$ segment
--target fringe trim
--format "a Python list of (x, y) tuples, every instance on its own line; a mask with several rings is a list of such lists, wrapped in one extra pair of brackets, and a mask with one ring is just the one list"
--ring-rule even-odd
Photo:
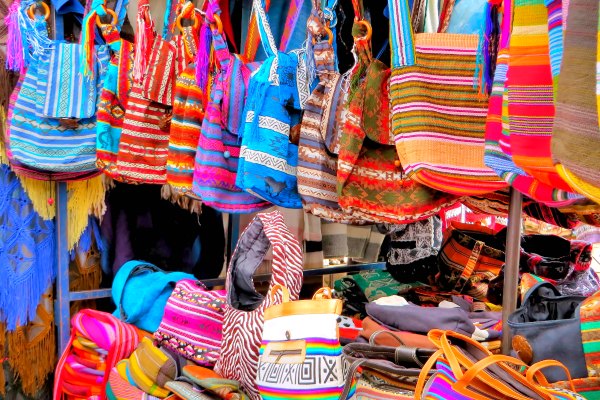
[(202, 212), (201, 205), (202, 207), (202, 200), (194, 198), (176, 193), (169, 184), (162, 185), (161, 193), (161, 197), (165, 200), (167, 200), (174, 204), (176, 204), (181, 208), (190, 212), (200, 215)]
[(86, 180), (69, 182), (67, 185), (69, 195), (68, 202), (68, 238), (67, 242), (69, 251), (73, 250), (76, 244), (87, 227), (89, 222), (88, 217), (90, 214), (99, 215), (103, 215), (106, 209), (105, 200), (106, 186), (102, 175)]
[(26, 194), (27, 194), (33, 205), (34, 210), (45, 220), (49, 220), (55, 218), (55, 211), (54, 200), (56, 196), (56, 186), (55, 182), (34, 179), (16, 173)]
[[(7, 334), (8, 338), (8, 356), (9, 364), (15, 375), (21, 379), (23, 393), (29, 396), (34, 396), (41, 390), (49, 375), (54, 371), (56, 360), (56, 342), (53, 317), (51, 312), (52, 308), (52, 299), (51, 290), (43, 295), (42, 302), (38, 305), (37, 318), (31, 323)], [(43, 327), (41, 332), (31, 339), (28, 336), (41, 326)]]
[[(2, 358), (6, 357), (6, 338), (7, 330), (5, 324), (0, 324), (0, 355)], [(6, 392), (6, 378), (5, 374), (4, 361), (0, 365), (0, 397), (4, 399)]]

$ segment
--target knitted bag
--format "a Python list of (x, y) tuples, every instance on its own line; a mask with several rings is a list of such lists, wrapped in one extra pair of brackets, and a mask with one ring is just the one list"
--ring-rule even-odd
[(348, 213), (368, 221), (375, 222), (406, 223), (430, 217), (443, 208), (451, 205), (457, 200), (455, 196), (436, 191), (405, 177), (389, 132), (388, 92), (387, 88), (390, 72), (381, 61), (372, 59), (370, 41), (365, 28), (369, 24), (362, 19), (361, 9), (355, 8), (355, 13), (359, 19), (354, 24), (355, 51), (359, 60), (350, 82), (362, 79), (355, 91), (350, 93), (350, 101), (344, 128), (341, 134), (337, 176), (337, 186), (340, 206)]
[[(70, 340), (57, 365), (54, 383), (54, 399), (81, 398), (87, 398), (94, 396), (106, 397), (106, 388), (109, 377), (109, 371), (121, 360), (130, 356), (139, 343), (139, 336), (137, 330), (131, 325), (122, 322), (112, 315), (102, 312), (89, 309), (84, 309), (75, 315), (71, 321), (72, 330)], [(85, 354), (102, 361), (95, 371), (76, 368), (76, 360)]]
[(215, 371), (225, 378), (239, 381), (244, 390), (252, 400), (261, 400), (256, 384), (256, 380), (265, 309), (273, 305), (282, 303), (282, 296), (278, 294), (272, 298), (268, 296), (264, 297), (255, 290), (252, 277), (271, 246), (273, 251), (272, 276), (269, 291), (275, 284), (287, 287), (290, 293), (290, 300), (297, 300), (302, 284), (302, 250), (300, 244), (286, 226), (280, 212), (259, 213), (243, 232), (234, 251), (228, 271), (226, 285), (228, 306), (225, 311), (222, 348), (221, 355), (215, 366)]
[(599, 154), (597, 149), (600, 142), (600, 133), (597, 107), (594, 103), (597, 97), (593, 83), (596, 63), (596, 48), (600, 42), (598, 35), (599, 8), (597, 2), (571, 1), (565, 40), (565, 59), (570, 60), (564, 66), (559, 79), (557, 98), (557, 111), (552, 140), (552, 153), (557, 165), (558, 171), (571, 187), (595, 201), (600, 203), (600, 175), (598, 171), (600, 166), (596, 158)]
[(503, 188), (507, 184), (483, 163), (485, 124), (488, 107), (487, 96), (485, 92), (485, 80), (477, 77), (486, 73), (478, 60), (483, 59), (482, 50), (485, 46), (479, 42), (479, 34), (423, 33), (411, 36), (407, 0), (389, 0), (392, 19), (392, 76), (390, 82), (390, 93), (392, 101), (392, 128), (397, 150), (405, 172), (412, 179), (433, 188), (458, 195), (482, 194)]
[[(163, 36), (157, 36), (154, 27), (147, 0), (143, 0), (138, 3), (138, 25), (136, 35), (136, 43), (134, 69), (134, 82), (129, 97), (125, 114), (117, 158), (117, 167), (122, 180), (129, 182), (160, 184), (166, 184), (166, 168), (175, 79), (186, 66), (182, 35), (174, 35), (170, 41)], [(171, 27), (173, 18), (166, 15), (165, 21)]]
[(218, 1), (212, 0), (208, 6), (206, 17), (212, 28), (214, 52), (218, 68), (213, 81), (204, 119), (197, 144), (193, 178), (193, 191), (202, 198), (205, 204), (223, 212), (236, 213), (249, 213), (259, 211), (270, 206), (270, 203), (243, 191), (236, 184), (238, 161), (240, 156), (239, 133), (241, 122), (241, 115), (246, 95), (246, 90), (251, 71), (248, 64), (244, 63), (238, 56), (230, 53), (224, 36), (216, 27), (216, 20), (220, 14)]
[(118, 31), (107, 26), (103, 26), (104, 36), (110, 44), (109, 45), (114, 52), (109, 65), (100, 96), (97, 114), (96, 166), (112, 179), (119, 179), (117, 168), (117, 156), (128, 97), (131, 89), (133, 77), (133, 58), (134, 52), (133, 43), (120, 39)]
[(221, 347), (224, 311), (226, 304), (226, 292), (222, 290), (208, 291), (199, 280), (182, 279), (177, 283), (167, 302), (162, 320), (154, 335), (159, 346), (169, 348), (186, 358), (191, 360), (200, 365), (212, 366), (218, 358)]
[(292, 128), (300, 123), (301, 112), (309, 95), (309, 86), (304, 51), (296, 51), (288, 53), (278, 52), (261, 0), (253, 0), (253, 11), (257, 19), (262, 42), (268, 57), (257, 72), (251, 77), (248, 88), (248, 95), (244, 113), (246, 117), (243, 129), (241, 150), (236, 185), (245, 190), (276, 205), (288, 208), (302, 208), (301, 200), (297, 190), (296, 170), (298, 159), (298, 146)]
[(336, 70), (336, 57), (332, 44), (328, 41), (327, 32), (319, 15), (316, 3), (313, 8), (313, 15), (309, 21), (308, 28), (310, 35), (315, 41), (313, 52), (319, 82), (307, 100), (300, 131), (298, 161), (298, 189), (305, 210), (319, 217), (336, 222), (352, 222), (357, 219), (345, 213), (338, 204), (337, 184), (337, 157), (339, 150), (339, 135), (344, 124), (347, 98), (349, 86), (349, 72), (342, 75)]
[(21, 6), (19, 11), (26, 26), (27, 43), (33, 48), (33, 56), (14, 106), (10, 129), (10, 149), (14, 160), (26, 167), (43, 171), (58, 172), (84, 173), (96, 170), (96, 111), (97, 95), (100, 88), (108, 59), (108, 52), (106, 46), (96, 46), (96, 62), (92, 64), (93, 76), (85, 76), (81, 73), (85, 43), (79, 44), (50, 40), (47, 35), (45, 20), (39, 16), (34, 22), (27, 14), (29, 3)]

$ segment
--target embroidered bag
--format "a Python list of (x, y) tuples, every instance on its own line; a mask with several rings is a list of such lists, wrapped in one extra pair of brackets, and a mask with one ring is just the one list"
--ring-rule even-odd
[[(392, 74), (390, 85), (392, 128), (397, 150), (405, 172), (411, 178), (432, 188), (459, 195), (479, 194), (498, 190), (506, 186), (505, 182), (483, 163), (485, 123), (488, 107), (487, 94), (478, 92), (477, 75), (482, 67), (477, 60), (483, 57), (478, 34), (420, 33), (411, 36), (408, 19), (408, 2), (404, 0), (393, 0), (388, 2), (393, 15), (392, 34)], [(485, 87), (485, 79), (479, 84)]]
[(226, 304), (226, 292), (222, 290), (207, 291), (202, 282), (184, 278), (177, 283), (167, 302), (162, 320), (154, 335), (156, 341), (159, 346), (168, 348), (200, 365), (213, 366), (219, 356), (221, 346), (224, 312)]
[(243, 127), (242, 142), (236, 185), (245, 190), (276, 205), (288, 208), (302, 208), (301, 200), (297, 190), (296, 170), (298, 158), (297, 139), (292, 129), (300, 122), (301, 112), (309, 95), (309, 85), (304, 54), (301, 50), (288, 53), (278, 52), (261, 0), (253, 0), (253, 11), (256, 16), (263, 46), (268, 57), (250, 79), (245, 110), (245, 123)]
[(325, 28), (316, 4), (313, 9), (313, 16), (309, 19), (308, 30), (314, 43), (313, 54), (319, 82), (307, 100), (300, 131), (298, 159), (298, 189), (305, 210), (319, 217), (336, 222), (355, 222), (356, 218), (343, 212), (338, 203), (337, 185), (337, 156), (339, 152), (339, 137), (345, 120), (350, 71), (342, 75), (336, 69), (336, 57), (331, 41), (332, 32)]
[[(123, 181), (134, 183), (165, 184), (169, 137), (175, 79), (186, 65), (181, 35), (174, 35), (170, 41), (164, 36), (156, 35), (147, 0), (141, 0), (138, 4), (138, 24), (137, 28), (134, 67), (134, 80), (127, 104), (117, 159), (117, 168)], [(165, 20), (170, 30), (174, 19), (167, 15)]]
[(224, 35), (219, 30), (220, 12), (218, 1), (210, 0), (205, 19), (211, 25), (215, 59), (217, 64), (204, 119), (197, 143), (197, 147), (193, 177), (193, 191), (200, 196), (205, 204), (222, 212), (237, 213), (249, 213), (259, 211), (270, 206), (268, 202), (243, 191), (236, 185), (236, 181), (240, 151), (239, 136), (243, 106), (246, 99), (246, 90), (251, 71), (250, 65), (243, 62), (240, 57), (229, 52)]
[(10, 128), (10, 149), (13, 159), (24, 167), (45, 172), (89, 173), (96, 170), (96, 111), (97, 97), (108, 60), (108, 52), (106, 46), (95, 46), (96, 57), (91, 67), (93, 74), (86, 76), (81, 73), (85, 43), (78, 44), (49, 39), (46, 31), (47, 27), (43, 18), (37, 18), (34, 22), (27, 14), (28, 6), (22, 5), (19, 11), (27, 29), (27, 40), (34, 52), (25, 77), (14, 106)]
[(261, 343), (265, 308), (282, 303), (282, 297), (279, 293), (273, 297), (269, 296), (264, 297), (255, 290), (252, 277), (271, 246), (273, 251), (272, 276), (269, 290), (277, 284), (287, 287), (292, 301), (297, 300), (302, 284), (302, 250), (300, 244), (285, 225), (282, 214), (277, 211), (267, 213), (259, 213), (241, 235), (231, 260), (226, 279), (227, 306), (225, 313), (221, 354), (215, 366), (215, 371), (225, 378), (239, 381), (242, 387), (252, 400), (261, 400), (256, 384), (259, 353)]
[(342, 311), (342, 300), (332, 298), (332, 290), (327, 287), (319, 289), (310, 300), (290, 301), (288, 288), (275, 284), (270, 290), (269, 296), (273, 297), (277, 291), (282, 291), (284, 302), (266, 308), (256, 383), (263, 398), (274, 399), (286, 399), (339, 398), (345, 384), (342, 355), (342, 348), (339, 337), (338, 319)]
[(105, 174), (111, 178), (118, 180), (119, 176), (117, 169), (117, 156), (127, 103), (133, 80), (133, 62), (134, 50), (133, 43), (120, 38), (118, 32), (110, 26), (103, 26), (104, 36), (108, 42), (113, 52), (108, 68), (101, 93), (97, 112), (96, 165)]
[(347, 213), (371, 222), (407, 223), (430, 217), (458, 200), (455, 196), (434, 190), (405, 177), (390, 135), (388, 85), (390, 71), (381, 61), (372, 58), (369, 30), (370, 26), (362, 17), (361, 9), (355, 6), (355, 13), (358, 19), (354, 25), (355, 51), (358, 61), (352, 72), (351, 82), (360, 80), (356, 89), (351, 93), (344, 127), (341, 134), (337, 176), (337, 187), (340, 205)]
[[(202, 87), (197, 83), (196, 74), (196, 62), (187, 62), (186, 68), (176, 77), (173, 107), (173, 113), (169, 138), (167, 162), (166, 167), (166, 181), (174, 194), (195, 197), (192, 188), (195, 155), (200, 129), (205, 115), (206, 97), (207, 99), (206, 87)], [(192, 2), (185, 2), (177, 19), (190, 18), (194, 21), (194, 25), (181, 28), (186, 60), (190, 61), (196, 58), (198, 50), (198, 30), (199, 23)]]

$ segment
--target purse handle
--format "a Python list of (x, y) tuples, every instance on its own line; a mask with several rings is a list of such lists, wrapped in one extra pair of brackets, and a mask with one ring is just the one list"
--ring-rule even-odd
[(278, 292), (281, 291), (282, 295), (282, 303), (290, 302), (290, 293), (287, 287), (281, 284), (275, 284), (270, 288), (269, 292), (269, 296), (271, 303), (275, 303), (275, 298)]
[(391, 62), (391, 67), (395, 68), (414, 65), (416, 60), (414, 43), (413, 30), (411, 22), (411, 11), (407, 0), (388, 0), (388, 4), (390, 13), (390, 40)]

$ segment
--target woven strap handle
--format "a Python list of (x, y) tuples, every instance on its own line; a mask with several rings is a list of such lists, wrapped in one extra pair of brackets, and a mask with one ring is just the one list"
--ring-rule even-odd
[(415, 64), (415, 51), (413, 34), (413, 30), (411, 22), (411, 12), (409, 7), (408, 0), (388, 0), (388, 4), (390, 12), (390, 32), (391, 60), (392, 68), (407, 66), (411, 66)]

